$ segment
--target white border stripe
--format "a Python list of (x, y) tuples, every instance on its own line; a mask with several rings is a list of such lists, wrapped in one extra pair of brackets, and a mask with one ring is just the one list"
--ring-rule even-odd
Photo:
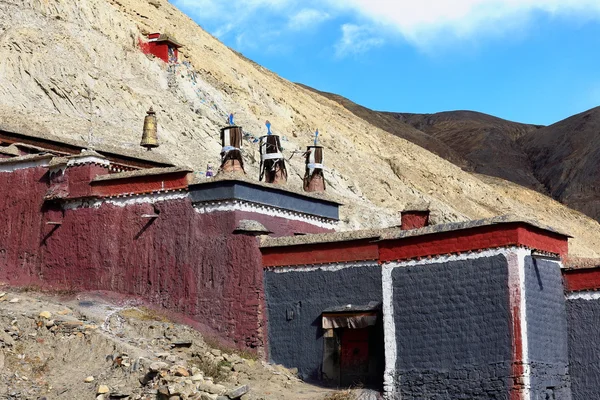
[(283, 218), (289, 220), (304, 222), (325, 229), (335, 229), (336, 225), (336, 221), (311, 215), (301, 213), (277, 208), (256, 203), (234, 200), (232, 201), (221, 201), (206, 203), (194, 203), (194, 209), (200, 214), (216, 212), (241, 211)]
[(19, 170), (31, 168), (44, 167), (48, 167), (50, 159), (40, 159), (42, 160), (26, 161), (15, 161), (15, 163), (9, 164), (0, 164), (0, 173), (10, 173)]
[(600, 300), (600, 291), (590, 290), (585, 291), (574, 292), (567, 294), (566, 299), (569, 300)]
[(108, 204), (123, 207), (135, 204), (153, 204), (159, 202), (184, 199), (189, 196), (187, 192), (183, 193), (159, 193), (140, 195), (135, 195), (124, 197), (119, 197), (107, 198), (92, 200), (75, 200), (66, 202), (64, 206), (64, 210), (73, 210), (81, 208), (98, 208), (103, 204)]
[(264, 268), (265, 271), (278, 273), (299, 272), (311, 272), (319, 270), (330, 272), (332, 272), (350, 268), (356, 268), (374, 266), (378, 266), (378, 262), (375, 260), (371, 261), (349, 262), (344, 263), (326, 264), (321, 264), (301, 265), (296, 267), (292, 266), (280, 267), (270, 267)]
[(531, 368), (529, 360), (528, 347), (528, 330), (526, 292), (525, 265), (525, 257), (531, 254), (531, 250), (524, 249), (520, 249), (516, 251), (518, 263), (518, 267), (520, 291), (520, 319), (522, 350), (521, 360), (523, 364), (523, 382), (524, 386), (523, 391), (523, 396), (524, 400), (529, 400), (531, 397)]

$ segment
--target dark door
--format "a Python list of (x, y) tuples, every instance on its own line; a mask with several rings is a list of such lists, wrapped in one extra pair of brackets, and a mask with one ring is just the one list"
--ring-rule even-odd
[(365, 378), (369, 376), (369, 338), (370, 328), (364, 328), (362, 329), (343, 329), (341, 333), (341, 351), (340, 358), (341, 380), (341, 386), (345, 387), (358, 384), (366, 384)]

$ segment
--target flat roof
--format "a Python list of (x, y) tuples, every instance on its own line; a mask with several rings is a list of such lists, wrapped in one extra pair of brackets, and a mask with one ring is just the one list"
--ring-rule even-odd
[(25, 162), (35, 161), (47, 159), (52, 159), (54, 156), (51, 154), (30, 154), (26, 155), (8, 158), (0, 159), (0, 164), (5, 165), (15, 164)]
[(111, 174), (101, 175), (96, 176), (92, 181), (93, 182), (109, 181), (113, 180), (128, 179), (132, 178), (176, 173), (184, 172), (188, 173), (193, 171), (191, 169), (178, 167), (170, 167), (166, 168), (149, 168), (137, 170)]
[[(83, 150), (89, 147), (87, 144), (70, 139), (66, 139), (60, 138), (48, 133), (36, 131), (21, 132), (0, 123), (0, 142), (4, 142), (10, 144), (15, 144), (18, 146), (23, 146), (41, 151), (52, 152), (57, 152), (61, 155), (77, 155)], [(98, 152), (107, 158), (113, 163), (134, 166), (142, 168), (155, 167), (171, 167), (174, 165), (155, 153), (148, 154), (148, 152), (141, 154), (142, 150), (137, 152), (123, 153), (120, 148), (103, 144), (94, 146), (94, 150)]]
[(312, 194), (293, 189), (288, 186), (269, 184), (252, 180), (240, 174), (222, 174), (216, 178), (190, 184), (189, 189), (192, 202), (197, 203), (208, 203), (222, 201), (238, 201), (252, 203), (274, 208), (330, 220), (339, 220), (339, 207), (341, 203), (324, 194)]
[(308, 192), (286, 185), (273, 184), (260, 181), (249, 178), (247, 175), (239, 173), (220, 173), (211, 179), (205, 179), (195, 178), (190, 185), (208, 185), (213, 184), (216, 182), (237, 181), (280, 191), (292, 193), (300, 196), (312, 198), (340, 205), (344, 204), (326, 192)]

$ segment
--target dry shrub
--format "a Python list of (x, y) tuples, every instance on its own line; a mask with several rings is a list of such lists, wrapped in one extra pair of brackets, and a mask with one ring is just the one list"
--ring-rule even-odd
[(220, 350), (222, 353), (231, 354), (235, 354), (245, 359), (257, 361), (260, 358), (258, 354), (249, 350), (236, 348), (226, 345), (221, 341), (212, 337), (204, 335), (203, 337), (204, 341), (209, 348)]
[(355, 400), (356, 398), (355, 393), (354, 395), (353, 391), (348, 389), (349, 390), (338, 391), (330, 394), (325, 397), (324, 400)]
[(122, 317), (143, 321), (171, 322), (166, 315), (161, 312), (142, 306), (143, 307), (132, 308), (126, 309), (119, 312)]
[[(200, 356), (195, 356), (189, 363), (202, 371), (204, 376), (212, 378), (215, 383), (226, 381), (230, 374), (222, 369), (223, 366), (227, 366), (226, 362), (222, 361), (218, 363), (215, 363), (208, 359)], [(231, 366), (229, 363), (229, 369)]]

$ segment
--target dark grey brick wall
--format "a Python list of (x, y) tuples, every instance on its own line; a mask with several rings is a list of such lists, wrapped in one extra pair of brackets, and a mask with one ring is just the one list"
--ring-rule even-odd
[(525, 257), (525, 281), (528, 351), (531, 368), (531, 399), (557, 399), (566, 400), (571, 398), (570, 383), (568, 372), (568, 354), (566, 309), (562, 277), (559, 264), (555, 262)]
[(570, 371), (573, 400), (579, 400), (600, 399), (600, 300), (593, 300), (576, 299), (567, 301), (568, 335)]
[[(364, 305), (373, 301), (382, 302), (381, 270), (380, 266), (369, 266), (342, 269), (337, 271), (327, 271), (317, 270), (313, 271), (276, 273), (272, 271), (265, 271), (265, 288), (268, 317), (269, 356), (272, 361), (287, 367), (296, 367), (304, 379), (318, 380), (323, 356), (323, 342), (321, 324), (321, 314), (324, 309), (349, 304)], [(289, 320), (292, 311), (295, 317)]]
[(394, 317), (397, 343), (396, 390), (403, 400), (415, 399), (507, 399), (510, 385), (511, 344), (508, 284), (508, 266), (506, 257), (499, 255), (492, 257), (445, 263), (398, 268), (392, 272)]

